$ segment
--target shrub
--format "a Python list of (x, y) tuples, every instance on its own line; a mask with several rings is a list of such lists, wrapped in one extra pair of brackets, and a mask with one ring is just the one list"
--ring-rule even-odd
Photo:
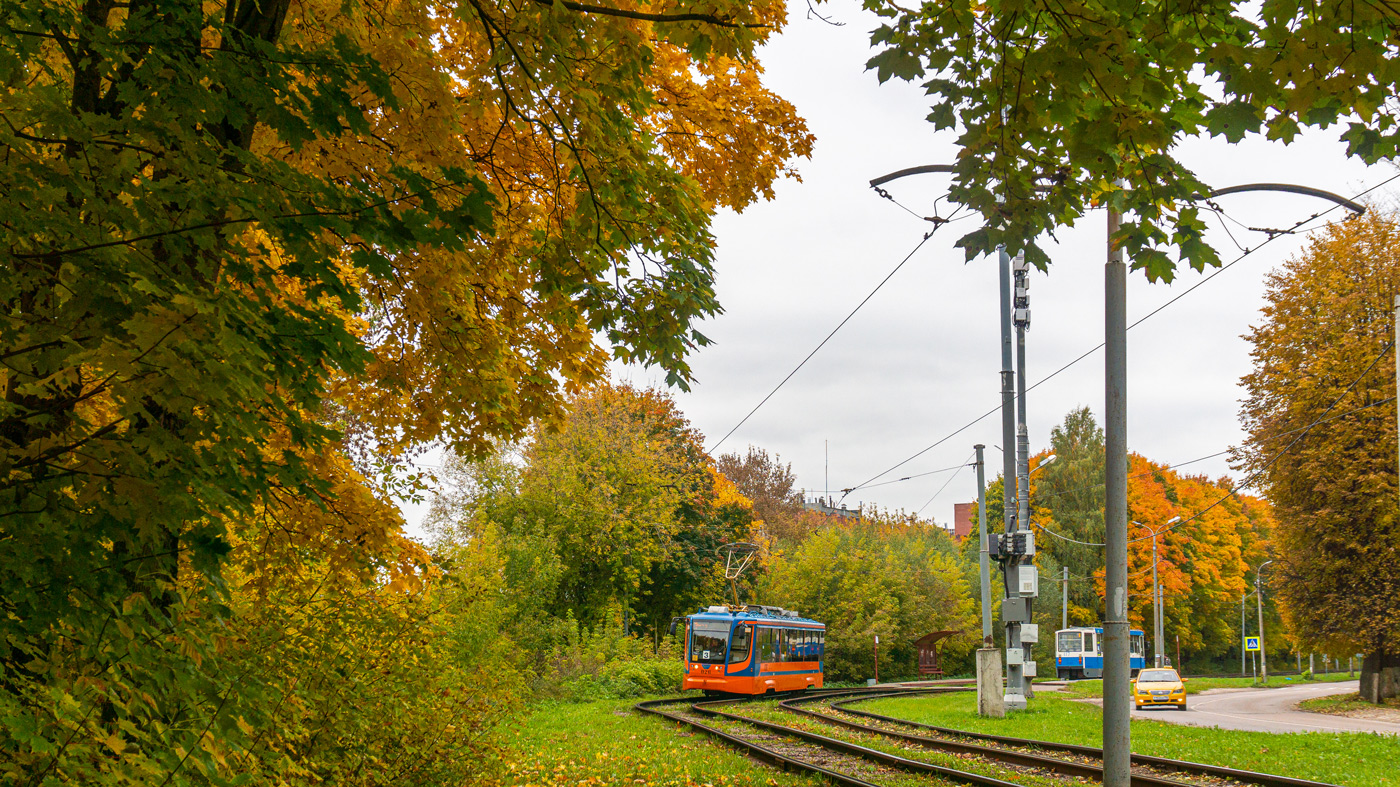
[(679, 692), (684, 668), (668, 640), (654, 650), (651, 643), (635, 637), (600, 628), (591, 631), (570, 625), (564, 641), (554, 648), (536, 678), (535, 692), (539, 697), (576, 701), (619, 699)]

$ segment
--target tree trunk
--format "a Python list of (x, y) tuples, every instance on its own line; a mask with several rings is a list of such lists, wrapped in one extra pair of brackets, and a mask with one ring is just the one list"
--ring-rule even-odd
[(1389, 698), (1400, 696), (1400, 655), (1386, 650), (1379, 650), (1366, 655), (1363, 661), (1360, 682), (1360, 695), (1363, 700), (1378, 704)]

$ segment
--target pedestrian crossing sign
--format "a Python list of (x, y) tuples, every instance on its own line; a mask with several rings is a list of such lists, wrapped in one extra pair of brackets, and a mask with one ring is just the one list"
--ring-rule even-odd
[(1245, 651), (1260, 651), (1260, 638), (1256, 636), (1245, 638)]

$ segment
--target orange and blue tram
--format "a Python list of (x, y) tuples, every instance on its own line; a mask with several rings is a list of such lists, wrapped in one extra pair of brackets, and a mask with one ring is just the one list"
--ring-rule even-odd
[(770, 606), (746, 605), (741, 608), (711, 606), (681, 619), (686, 623), (686, 669), (682, 689), (699, 689), (709, 693), (752, 695), (818, 689), (823, 686), (825, 624), (802, 617), (796, 612)]

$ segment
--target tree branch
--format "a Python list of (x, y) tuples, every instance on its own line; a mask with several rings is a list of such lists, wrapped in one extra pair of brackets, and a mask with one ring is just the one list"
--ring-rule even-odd
[(643, 12), (582, 3), (571, 0), (534, 0), (538, 4), (548, 6), (558, 3), (566, 8), (583, 13), (595, 14), (664, 23), (687, 21), (698, 21), (722, 27), (749, 29), (766, 29), (771, 26), (735, 22), (712, 14), (688, 13), (671, 14)]

